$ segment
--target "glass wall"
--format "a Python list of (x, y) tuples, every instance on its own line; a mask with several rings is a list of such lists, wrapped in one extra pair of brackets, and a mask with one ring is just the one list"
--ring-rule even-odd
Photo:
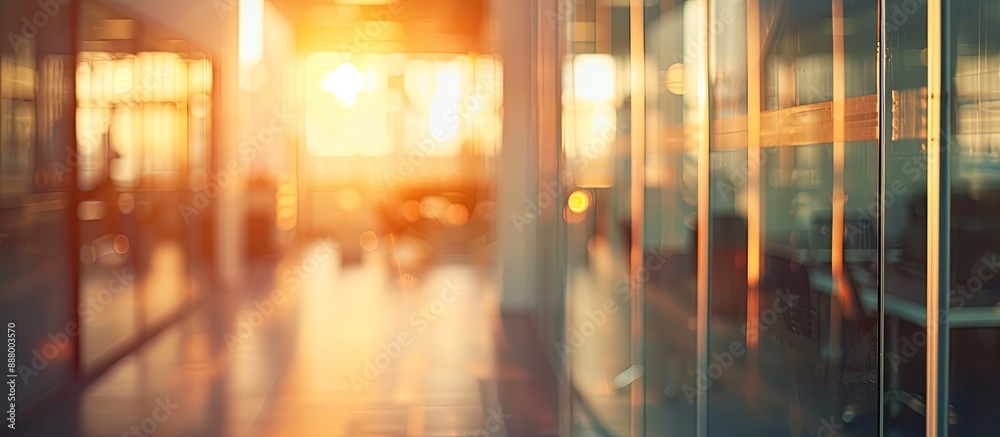
[(210, 178), (213, 65), (206, 54), (173, 35), (95, 0), (37, 2), (16, 0), (0, 2), (0, 31), (6, 38), (0, 49), (0, 288), (0, 318), (16, 335), (19, 382), (18, 410), (31, 409), (75, 379), (106, 366), (186, 308), (209, 285), (211, 252), (208, 234), (213, 219), (204, 190), (218, 181)]
[(663, 0), (645, 8), (646, 62), (645, 198), (643, 256), (644, 285), (645, 353), (645, 426), (650, 434), (662, 433), (669, 429), (680, 435), (693, 435), (697, 430), (698, 392), (706, 387), (696, 377), (699, 353), (698, 280), (699, 208), (704, 206), (699, 183), (704, 171), (699, 165), (699, 153), (707, 143), (703, 116), (707, 102), (703, 95), (706, 88), (705, 71), (708, 52), (699, 39), (705, 29), (705, 3), (691, 1)]
[(928, 172), (933, 170), (928, 165), (927, 87), (930, 68), (928, 58), (928, 10), (926, 6), (916, 7), (903, 1), (893, 0), (886, 3), (887, 16), (883, 30), (886, 52), (882, 59), (884, 75), (881, 109), (891, 116), (891, 123), (886, 116), (880, 129), (882, 136), (882, 184), (885, 189), (883, 206), (885, 229), (883, 240), (882, 284), (884, 315), (885, 360), (882, 385), (885, 398), (883, 417), (885, 428), (911, 434), (923, 434), (925, 430), (924, 400), (927, 393), (927, 365), (926, 346), (928, 335), (927, 313), (929, 260), (927, 250), (928, 218)]
[[(1000, 356), (997, 310), (1000, 288), (993, 216), (1000, 213), (1000, 157), (993, 100), (1000, 87), (1000, 41), (990, 30), (1000, 19), (1000, 2), (989, 0), (922, 1), (656, 0), (652, 1), (558, 1), (566, 53), (563, 70), (562, 131), (566, 168), (574, 177), (559, 196), (565, 204), (566, 315), (564, 342), (576, 345), (565, 369), (580, 395), (572, 404), (592, 413), (598, 424), (582, 430), (621, 435), (990, 435), (990, 412), (1000, 403), (1000, 379), (991, 372)], [(614, 161), (580, 146), (593, 138), (601, 119), (618, 124)], [(643, 195), (628, 190), (626, 155), (644, 160)], [(630, 312), (597, 310), (619, 291), (643, 298)], [(620, 103), (607, 86), (644, 93), (639, 112), (623, 113), (639, 96), (626, 91)], [(624, 211), (643, 211), (641, 231), (622, 230), (629, 216)], [(640, 148), (622, 140), (624, 132), (643, 126)], [(643, 386), (626, 409), (622, 383)], [(589, 157), (587, 171), (574, 173), (573, 157)], [(643, 58), (619, 56), (620, 40)], [(641, 90), (624, 69), (641, 72)], [(619, 284), (602, 278), (634, 274)], [(643, 35), (643, 41), (627, 41), (626, 35)]]
[(539, 196), (559, 195), (559, 205), (554, 214), (561, 222), (566, 292), (564, 338), (551, 346), (575, 390), (574, 430), (591, 433), (597, 430), (615, 435), (627, 434), (634, 420), (632, 399), (641, 389), (640, 373), (633, 357), (635, 351), (629, 265), (632, 233), (631, 193), (630, 46), (630, 10), (624, 3), (601, 0), (581, 0), (559, 3), (558, 13), (550, 14), (547, 23), (557, 25), (562, 56), (557, 68), (560, 84), (561, 147), (557, 151), (560, 171), (553, 191), (543, 194), (547, 184), (540, 183)]
[(45, 9), (36, 1), (0, 1), (0, 32), (4, 37), (0, 49), (0, 319), (5, 328), (12, 328), (17, 347), (18, 375), (17, 403), (19, 411), (51, 390), (69, 381), (74, 374), (78, 325), (74, 316), (73, 300), (69, 298), (74, 281), (76, 252), (73, 247), (71, 229), (73, 217), (68, 190), (75, 160), (72, 138), (72, 15), (70, 6), (54, 2)]
[(948, 281), (939, 290), (945, 303), (942, 311), (947, 313), (947, 344), (939, 349), (944, 356), (942, 369), (938, 369), (942, 405), (947, 399), (949, 432), (953, 435), (993, 435), (994, 413), (1000, 405), (1000, 380), (997, 376), (996, 363), (1000, 362), (1000, 276), (997, 256), (1000, 251), (1000, 235), (995, 227), (1000, 209), (1000, 36), (995, 29), (1000, 20), (1000, 0), (952, 0), (943, 4), (942, 83), (946, 94), (941, 107), (942, 143), (946, 158), (941, 164), (944, 168), (941, 178), (944, 196), (949, 197), (942, 209), (947, 214), (940, 231), (945, 238), (941, 254), (942, 275), (949, 274)]
[[(704, 22), (709, 57), (707, 109), (709, 125), (707, 234), (705, 312), (701, 335), (708, 345), (685, 392), (704, 399), (701, 428), (709, 434), (811, 435), (825, 423), (851, 421), (854, 431), (867, 434), (877, 428), (877, 305), (864, 306), (860, 300), (861, 282), (870, 281), (879, 248), (871, 224), (878, 216), (856, 217), (846, 212), (873, 203), (878, 189), (876, 84), (876, 28), (855, 24), (867, 21), (875, 23), (876, 5), (828, 3), (824, 7), (800, 2), (711, 1)], [(647, 368), (658, 367), (647, 353)], [(847, 228), (859, 230), (859, 235), (848, 235)]]
[(137, 341), (194, 300), (194, 289), (208, 286), (207, 254), (204, 243), (211, 221), (210, 199), (194, 190), (219, 191), (222, 179), (209, 177), (213, 65), (204, 53), (172, 34), (96, 0), (81, 2), (81, 41), (75, 71), (78, 159), (77, 184), (80, 200), (77, 208), (80, 238), (80, 300), (86, 305), (79, 310), (83, 329), (82, 360), (85, 368), (99, 367), (113, 359), (127, 343)]

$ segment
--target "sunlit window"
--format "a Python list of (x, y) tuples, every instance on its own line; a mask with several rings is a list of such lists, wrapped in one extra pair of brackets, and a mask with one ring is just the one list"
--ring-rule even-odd
[(310, 56), (307, 61), (308, 81), (306, 127), (306, 145), (310, 154), (316, 156), (381, 156), (393, 149), (393, 133), (388, 130), (389, 103), (388, 80), (388, 59), (382, 55), (353, 55), (330, 53), (317, 53)]
[[(92, 189), (107, 177), (118, 183), (129, 185), (137, 183), (143, 176), (161, 174), (172, 178), (191, 157), (196, 160), (193, 166), (203, 169), (206, 164), (204, 156), (207, 152), (207, 120), (209, 116), (212, 67), (207, 60), (186, 60), (176, 53), (160, 52), (141, 52), (137, 54), (114, 54), (102, 52), (82, 52), (77, 66), (76, 77), (78, 106), (77, 111), (77, 138), (79, 145), (79, 185), (86, 190)], [(192, 140), (198, 148), (194, 151), (185, 150)]]
[(572, 166), (576, 184), (582, 187), (597, 187), (608, 186), (612, 183), (614, 150), (614, 146), (617, 135), (617, 118), (616, 114), (617, 94), (617, 74), (615, 60), (610, 54), (580, 54), (573, 57), (564, 64), (563, 77), (564, 84), (563, 107), (563, 125), (564, 151)]
[(499, 61), (487, 56), (398, 54), (384, 55), (373, 54), (315, 53), (307, 59), (307, 87), (306, 146), (310, 155), (339, 157), (356, 156), (385, 156), (391, 153), (419, 153), (425, 156), (456, 156), (464, 150), (480, 155), (495, 156), (500, 139), (502, 101), (501, 94), (502, 68)]

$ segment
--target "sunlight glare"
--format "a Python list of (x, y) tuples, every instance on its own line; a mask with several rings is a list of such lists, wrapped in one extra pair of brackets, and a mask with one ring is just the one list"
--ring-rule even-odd
[(366, 80), (354, 64), (349, 63), (345, 63), (340, 65), (326, 75), (321, 84), (321, 89), (326, 92), (333, 94), (338, 103), (347, 108), (352, 108), (356, 105), (358, 94), (365, 90)]

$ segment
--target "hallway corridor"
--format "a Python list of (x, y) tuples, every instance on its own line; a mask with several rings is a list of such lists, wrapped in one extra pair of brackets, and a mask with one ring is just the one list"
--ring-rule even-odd
[(192, 436), (440, 436), (461, 435), (506, 436), (510, 416), (499, 401), (495, 355), (499, 321), (496, 290), (488, 280), (486, 267), (441, 263), (418, 273), (400, 275), (390, 253), (374, 253), (359, 265), (339, 268), (339, 249), (330, 243), (318, 242), (277, 263), (262, 262), (255, 271), (254, 284), (262, 286), (242, 299), (231, 296), (210, 300), (110, 370), (27, 435), (103, 437), (125, 435)]
[(0, 0), (0, 300), (6, 347), (0, 437), (555, 437), (912, 437), (993, 437), (1000, 400), (1000, 57), (999, 0)]

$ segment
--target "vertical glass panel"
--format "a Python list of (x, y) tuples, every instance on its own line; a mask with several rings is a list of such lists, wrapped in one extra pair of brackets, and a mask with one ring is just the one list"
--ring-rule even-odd
[[(70, 104), (72, 69), (70, 59), (71, 36), (67, 30), (73, 16), (69, 12), (49, 17), (43, 13), (36, 2), (25, 0), (0, 1), (0, 33), (6, 37), (0, 48), (0, 323), (11, 342), (16, 343), (16, 362), (15, 373), (16, 396), (12, 401), (19, 412), (52, 390), (69, 382), (73, 376), (79, 326), (74, 323), (71, 299), (75, 250), (71, 249), (69, 197), (64, 190), (70, 166), (74, 165), (73, 155), (66, 145), (71, 138), (64, 126), (73, 114)], [(32, 19), (45, 20), (46, 26), (33, 25)]]
[(884, 84), (882, 108), (887, 110), (880, 129), (883, 147), (884, 229), (883, 241), (884, 259), (882, 276), (885, 317), (883, 321), (885, 344), (883, 410), (885, 433), (897, 435), (922, 435), (925, 429), (924, 400), (926, 393), (926, 370), (927, 212), (927, 86), (928, 76), (927, 53), (927, 8), (925, 2), (886, 0), (883, 18), (885, 56), (883, 58)]
[(1000, 405), (1000, 379), (995, 375), (1000, 356), (1000, 314), (995, 310), (1000, 301), (1000, 236), (995, 228), (1000, 213), (1000, 102), (1000, 35), (995, 29), (1000, 20), (1000, 0), (953, 0), (945, 3), (948, 20), (943, 24), (947, 42), (944, 46), (945, 72), (952, 74), (945, 83), (951, 83), (949, 105), (942, 109), (942, 117), (947, 117), (949, 131), (942, 134), (949, 149), (951, 197), (950, 224), (950, 258), (944, 261), (950, 270), (950, 366), (947, 381), (952, 413), (950, 433), (954, 435), (982, 436), (994, 434), (995, 412)]
[[(711, 126), (709, 230), (710, 236), (708, 263), (710, 277), (709, 294), (708, 357), (704, 366), (696, 370), (694, 386), (699, 394), (707, 396), (708, 435), (762, 434), (766, 423), (780, 424), (771, 419), (753, 419), (759, 411), (752, 411), (748, 397), (751, 385), (760, 385), (748, 364), (748, 269), (749, 244), (748, 239), (748, 200), (752, 178), (759, 178), (759, 164), (751, 164), (749, 104), (755, 97), (759, 103), (759, 72), (755, 69), (751, 78), (749, 65), (760, 65), (748, 39), (749, 7), (756, 6), (745, 0), (711, 1), (711, 16), (701, 18), (703, 28), (708, 25), (712, 67), (707, 73), (711, 87)], [(759, 108), (753, 107), (753, 114), (759, 114)], [(760, 135), (753, 135), (756, 142)]]
[(572, 383), (580, 395), (575, 407), (574, 428), (581, 432), (598, 430), (613, 435), (629, 435), (631, 427), (631, 385), (639, 380), (641, 370), (632, 366), (629, 255), (631, 241), (629, 115), (629, 3), (604, 0), (585, 0), (574, 2), (559, 2), (561, 16), (566, 17), (565, 32), (567, 51), (562, 63), (562, 167), (568, 171), (561, 181), (566, 198), (561, 199), (566, 236), (566, 335), (559, 352), (565, 358)]
[(649, 272), (644, 291), (646, 407), (646, 435), (671, 436), (695, 435), (697, 427), (697, 382), (694, 375), (697, 364), (697, 256), (698, 170), (699, 131), (706, 103), (699, 95), (699, 86), (705, 79), (703, 46), (696, 43), (704, 26), (702, 2), (677, 0), (647, 1), (645, 38), (646, 60), (646, 153), (644, 243), (644, 266)]
[[(537, 175), (541, 190), (556, 198), (562, 198), (560, 183), (569, 175), (566, 169), (561, 168), (563, 152), (559, 139), (562, 135), (561, 126), (557, 121), (562, 115), (560, 109), (561, 103), (562, 60), (560, 54), (564, 52), (566, 44), (564, 37), (559, 31), (563, 23), (555, 18), (560, 16), (560, 4), (556, 3), (539, 4), (539, 17), (546, 17), (539, 24), (540, 42), (537, 55), (539, 59), (535, 79), (545, 91), (540, 93), (538, 101), (540, 122), (539, 129), (538, 171)], [(555, 200), (544, 205), (539, 204), (537, 243), (546, 265), (555, 267), (539, 269), (541, 288), (536, 301), (541, 340), (543, 345), (558, 345), (563, 343), (565, 316), (564, 258), (566, 249), (563, 236), (566, 224), (564, 217), (565, 205)], [(558, 346), (546, 349), (547, 356), (558, 372), (565, 371), (565, 362)], [(569, 387), (562, 385), (559, 390), (560, 403), (563, 417), (568, 417), (572, 407)], [(584, 212), (590, 207), (589, 203), (577, 205), (576, 211)], [(562, 381), (566, 374), (559, 374), (558, 378)], [(499, 79), (499, 69), (494, 79)], [(496, 101), (502, 100), (498, 94)]]
[(153, 328), (160, 325), (190, 302), (195, 280), (206, 281), (204, 238), (211, 194), (193, 192), (197, 189), (219, 190), (222, 178), (207, 178), (212, 88), (212, 66), (201, 52), (146, 22), (141, 33), (132, 31), (139, 25), (137, 19), (98, 0), (88, 0), (81, 4), (81, 48), (75, 64), (77, 140), (79, 153), (76, 159), (80, 204), (74, 207), (79, 221), (80, 296), (83, 337), (82, 360), (86, 369), (100, 365)]
[[(878, 405), (877, 221), (878, 165), (877, 131), (876, 4), (835, 0), (820, 4), (775, 0), (715, 1), (709, 22), (712, 47), (711, 242), (710, 246), (711, 300), (708, 365), (700, 370), (699, 381), (709, 393), (708, 434), (799, 435), (871, 435), (877, 431)], [(873, 205), (874, 214), (851, 212)]]

